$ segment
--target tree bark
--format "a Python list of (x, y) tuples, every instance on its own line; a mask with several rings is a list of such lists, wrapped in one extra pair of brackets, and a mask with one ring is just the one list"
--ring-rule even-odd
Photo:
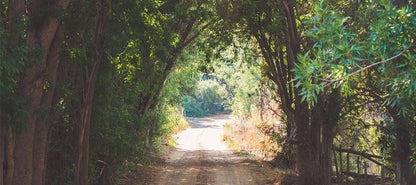
[[(45, 184), (50, 185), (48, 184), (58, 183), (55, 177), (62, 173), (66, 169), (73, 168), (74, 163), (74, 159), (72, 157), (76, 154), (70, 150), (75, 147), (75, 134), (71, 126), (74, 124), (68, 120), (63, 119), (62, 114), (59, 113), (55, 114), (54, 112), (52, 119), (57, 122), (50, 126), (48, 136), (48, 142), (46, 166), (46, 173)], [(67, 74), (68, 68), (68, 63), (65, 57), (61, 57), (58, 67), (57, 71), (56, 84), (55, 92), (53, 96), (52, 105), (56, 106), (60, 106), (61, 101), (66, 90), (62, 88), (64, 85)], [(71, 115), (69, 106), (62, 109), (61, 106), (62, 111), (66, 111), (64, 114)]]
[(382, 165), (381, 168), (381, 173), (380, 171), (381, 175), (380, 185), (385, 185), (386, 184), (385, 181), (386, 177), (385, 179), (386, 176), (385, 169)]
[[(312, 184), (317, 185), (325, 185), (330, 184), (330, 159), (330, 148), (332, 144), (332, 129), (331, 124), (336, 124), (323, 117), (323, 111), (327, 105), (322, 97), (320, 101), (312, 111), (309, 108), (307, 103), (301, 101), (302, 97), (300, 94), (300, 87), (294, 88), (295, 100), (295, 120), (297, 131), (296, 135), (297, 141), (297, 168), (299, 172), (300, 180), (300, 184), (304, 185), (308, 185)], [(301, 52), (299, 34), (297, 30), (296, 17), (294, 9), (295, 2), (288, 0), (283, 0), (284, 11), (286, 19), (286, 34), (287, 56), (288, 65), (289, 69), (292, 69), (298, 61), (296, 56)], [(289, 77), (294, 76), (290, 70), (288, 72)], [(318, 107), (318, 104), (323, 104)]]
[(397, 165), (396, 173), (396, 177), (401, 185), (410, 185), (416, 182), (416, 174), (412, 170), (412, 166), (415, 163), (410, 163), (410, 158), (412, 153), (410, 146), (411, 141), (410, 126), (409, 127), (410, 122), (407, 118), (399, 114), (399, 111), (397, 107), (387, 107), (388, 112), (393, 119), (395, 126), (395, 132), (396, 137), (395, 144), (395, 154), (394, 158)]
[[(288, 142), (292, 137), (296, 144), (296, 166), (299, 176), (299, 184), (304, 185), (326, 185), (331, 183), (331, 148), (334, 135), (334, 126), (338, 122), (340, 112), (339, 103), (340, 97), (335, 95), (340, 94), (338, 90), (331, 91), (327, 88), (323, 94), (318, 95), (319, 101), (312, 110), (307, 102), (303, 101), (300, 92), (300, 87), (294, 87), (293, 82), (294, 75), (292, 71), (298, 62), (297, 56), (301, 53), (301, 42), (296, 21), (295, 1), (291, 0), (283, 0), (276, 3), (277, 13), (281, 15), (283, 33), (269, 32), (263, 29), (263, 22), (255, 18), (249, 19), (248, 25), (252, 34), (256, 39), (262, 54), (268, 67), (267, 76), (277, 85), (279, 94), (281, 99), (282, 109), (287, 116), (287, 129)], [(273, 11), (273, 9), (268, 9), (264, 11)], [(277, 37), (281, 40), (272, 40)], [(332, 115), (328, 119), (327, 115)]]
[[(21, 25), (21, 19), (26, 8), (24, 0), (9, 0), (7, 12), (7, 18), (8, 44), (11, 50), (12, 49), (19, 44), (18, 25)], [(14, 148), (15, 144), (15, 135), (14, 131), (10, 128), (3, 128), (6, 129), (5, 157), (6, 161), (5, 175), (4, 183), (7, 185), (13, 185), (13, 178), (15, 166)], [(7, 115), (2, 115), (5, 116)]]
[[(296, 166), (299, 173), (300, 179), (300, 184), (304, 185), (311, 184), (315, 184), (317, 180), (312, 173), (312, 164), (313, 160), (311, 155), (312, 151), (311, 144), (309, 141), (311, 137), (310, 132), (309, 133), (310, 128), (309, 111), (307, 103), (301, 101), (302, 97), (299, 94), (300, 88), (294, 88), (295, 98), (294, 103), (295, 105), (294, 118), (296, 129), (297, 152), (296, 156)], [(295, 20), (294, 6), (293, 1), (289, 0), (283, 0), (283, 9), (284, 15), (286, 19), (286, 37), (287, 59), (289, 70), (293, 68), (295, 63), (297, 63), (297, 56), (300, 52), (300, 47), (299, 36)]]
[[(152, 90), (155, 90), (155, 93), (149, 92), (145, 97), (145, 101), (143, 105), (139, 105), (140, 108), (138, 112), (141, 115), (145, 114), (148, 110), (153, 111), (158, 107), (159, 101), (162, 95), (162, 93), (168, 79), (169, 74), (173, 71), (176, 66), (176, 57), (181, 53), (182, 49), (193, 43), (194, 40), (199, 36), (200, 32), (196, 34), (189, 38), (191, 32), (193, 28), (196, 21), (194, 18), (185, 22), (179, 24), (176, 30), (180, 37), (180, 43), (178, 47), (172, 48), (170, 52), (166, 53), (166, 55), (169, 55), (171, 60), (167, 62), (167, 64), (162, 72), (162, 73), (158, 79), (156, 79), (154, 87)], [(203, 27), (210, 26), (208, 24)]]
[[(299, 92), (301, 87), (294, 88), (291, 81), (294, 76), (292, 70), (298, 61), (297, 56), (301, 51), (299, 34), (297, 30), (296, 17), (294, 6), (295, 2), (291, 0), (282, 0), (281, 12), (283, 17), (285, 18), (283, 22), (285, 34), (281, 36), (284, 40), (284, 44), (278, 42), (274, 45), (282, 44), (286, 47), (274, 46), (271, 42), (266, 33), (262, 30), (255, 29), (252, 33), (256, 38), (269, 69), (268, 77), (278, 86), (282, 102), (282, 108), (288, 118), (288, 136), (294, 137), (297, 145), (296, 154), (296, 167), (299, 172), (300, 185), (321, 184), (330, 184), (331, 164), (330, 150), (332, 143), (333, 133), (331, 124), (335, 124), (337, 120), (333, 120), (325, 119), (322, 112), (326, 105), (311, 110), (306, 102), (302, 101), (302, 97)], [(257, 23), (252, 19), (254, 26)], [(284, 58), (286, 56), (286, 63)]]
[(331, 151), (331, 147), (333, 143), (334, 134), (333, 133), (333, 127), (336, 123), (327, 122), (323, 124), (322, 133), (322, 148), (320, 152), (321, 158), (321, 162), (320, 167), (321, 165), (322, 174), (321, 181), (322, 185), (330, 185), (331, 183), (331, 176), (332, 170), (331, 155), (330, 157)]
[[(57, 30), (52, 43), (47, 57), (46, 66), (46, 71), (49, 71), (45, 78), (46, 82), (54, 85), (46, 90), (43, 95), (41, 102), (41, 106), (50, 114), (51, 114), (52, 105), (55, 89), (57, 74), (61, 49), (61, 45), (63, 41), (64, 37), (62, 26), (58, 26)], [(34, 147), (34, 154), (33, 168), (34, 173), (33, 176), (32, 184), (40, 185), (45, 184), (46, 157), (46, 156), (49, 127), (46, 122), (52, 120), (38, 119), (36, 123), (36, 129)]]
[[(46, 155), (46, 143), (47, 129), (45, 131), (44, 124), (37, 128), (37, 122), (43, 119), (40, 113), (47, 114), (49, 112), (42, 109), (45, 107), (50, 107), (51, 105), (47, 103), (42, 103), (42, 98), (45, 93), (45, 87), (48, 86), (53, 90), (55, 83), (46, 81), (47, 76), (56, 74), (56, 69), (47, 67), (49, 62), (49, 64), (58, 62), (58, 60), (48, 61), (48, 53), (50, 53), (52, 44), (56, 36), (57, 31), (60, 25), (60, 20), (56, 17), (47, 17), (46, 20), (39, 15), (46, 9), (50, 9), (54, 11), (65, 10), (70, 0), (65, 0), (57, 1), (51, 4), (46, 4), (46, 2), (38, 0), (39, 1), (33, 1), (27, 6), (28, 18), (35, 22), (40, 21), (46, 21), (46, 24), (39, 25), (33, 24), (27, 27), (27, 33), (26, 44), (29, 48), (36, 49), (42, 48), (38, 62), (31, 58), (30, 62), (34, 66), (30, 69), (26, 70), (23, 74), (20, 82), (18, 91), (20, 95), (30, 101), (27, 119), (27, 124), (26, 128), (21, 135), (16, 136), (14, 152), (15, 168), (12, 183), (16, 185), (43, 184), (44, 167)], [(43, 164), (39, 173), (37, 172), (38, 162)], [(39, 137), (35, 137), (37, 131), (41, 131)], [(36, 145), (36, 150), (33, 149)]]
[(325, 93), (318, 95), (318, 101), (312, 110), (311, 117), (311, 124), (310, 133), (311, 137), (310, 141), (312, 146), (311, 151), (313, 162), (311, 162), (312, 179), (309, 180), (311, 184), (327, 185), (331, 184), (331, 174), (332, 170), (331, 159), (331, 150), (333, 139), (335, 135), (333, 129), (336, 124), (338, 120), (338, 116), (340, 109), (336, 107), (338, 106), (337, 100), (332, 99), (338, 98), (337, 91), (335, 91), (328, 94)]
[(108, 11), (106, 7), (105, 2), (99, 1), (101, 8), (99, 11), (95, 32), (94, 45), (94, 50), (95, 52), (93, 58), (94, 61), (92, 66), (87, 66), (86, 69), (91, 69), (83, 72), (86, 73), (82, 75), (86, 77), (82, 79), (82, 94), (81, 100), (78, 130), (77, 148), (78, 150), (76, 162), (76, 166), (74, 176), (74, 185), (88, 185), (89, 182), (88, 177), (89, 140), (90, 130), (90, 121), (93, 105), (93, 101), (95, 89), (95, 84), (104, 49), (105, 35), (105, 31), (107, 20), (107, 15)]
[[(189, 20), (178, 24), (179, 26), (174, 30), (179, 34), (180, 38), (180, 43), (178, 47), (172, 48), (170, 52), (165, 54), (170, 56), (166, 58), (172, 59), (167, 64), (161, 73), (161, 75), (156, 78), (152, 87), (148, 93), (141, 96), (145, 98), (141, 101), (140, 100), (137, 106), (137, 111), (139, 115), (143, 115), (149, 111), (155, 111), (159, 104), (160, 98), (162, 97), (162, 93), (168, 79), (169, 75), (174, 69), (176, 66), (176, 59), (181, 52), (183, 48), (193, 43), (194, 40), (199, 36), (199, 32), (189, 38), (191, 32), (193, 28), (196, 21), (194, 18)], [(145, 139), (145, 143), (146, 147), (150, 147), (150, 144), (152, 141), (154, 133), (156, 132), (158, 127), (157, 122), (153, 122), (150, 126), (146, 131)], [(204, 26), (205, 28), (211, 24), (208, 24)]]
[(6, 185), (13, 185), (13, 178), (15, 166), (14, 156), (15, 134), (12, 130), (11, 128), (7, 128), (6, 133), (6, 156), (5, 155), (6, 161), (6, 167), (4, 183)]
[(5, 162), (5, 128), (3, 124), (2, 117), (2, 107), (1, 96), (0, 99), (0, 185), (4, 185), (5, 171), (4, 172)]

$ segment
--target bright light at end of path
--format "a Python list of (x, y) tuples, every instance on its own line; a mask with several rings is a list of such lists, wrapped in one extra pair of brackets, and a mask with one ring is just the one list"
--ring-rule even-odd
[(190, 127), (184, 131), (178, 134), (174, 137), (177, 143), (176, 149), (177, 148), (181, 150), (194, 151), (200, 150), (221, 151), (225, 151), (229, 150), (226, 144), (222, 141), (223, 129), (223, 125), (228, 122), (233, 118), (228, 115), (220, 115), (220, 119), (204, 118), (189, 118)]

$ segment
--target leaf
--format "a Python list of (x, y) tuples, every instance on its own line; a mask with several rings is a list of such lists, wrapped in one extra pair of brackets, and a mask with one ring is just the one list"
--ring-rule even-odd
[(303, 95), (301, 99), (301, 102), (304, 102), (307, 96), (305, 95)]
[(343, 18), (340, 24), (341, 25), (342, 25), (352, 17), (346, 17), (344, 18)]
[(366, 61), (366, 59), (361, 58), (357, 57), (353, 57), (353, 60), (360, 61)]

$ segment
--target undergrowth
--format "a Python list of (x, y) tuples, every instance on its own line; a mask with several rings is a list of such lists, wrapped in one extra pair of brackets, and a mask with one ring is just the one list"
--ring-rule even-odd
[(274, 127), (273, 122), (262, 121), (259, 117), (251, 117), (245, 120), (237, 119), (232, 122), (227, 123), (224, 127), (224, 131), (223, 140), (228, 144), (230, 148), (237, 151), (247, 153), (261, 158), (265, 160), (272, 160), (282, 148), (281, 143), (282, 137), (277, 131)]
[(152, 144), (156, 152), (160, 155), (165, 154), (170, 148), (174, 148), (176, 146), (176, 142), (172, 139), (173, 136), (183, 130), (184, 130), (189, 127), (189, 124), (178, 108), (170, 106), (166, 106), (162, 111), (161, 115), (159, 119), (160, 129), (159, 127), (158, 133), (155, 137)]

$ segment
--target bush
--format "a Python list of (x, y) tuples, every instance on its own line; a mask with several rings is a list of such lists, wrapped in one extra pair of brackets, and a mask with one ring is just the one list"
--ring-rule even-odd
[(158, 129), (156, 134), (153, 140), (153, 147), (155, 147), (159, 152), (163, 150), (163, 146), (167, 146), (172, 144), (171, 137), (177, 133), (187, 128), (189, 125), (188, 123), (182, 114), (181, 110), (175, 107), (171, 106), (165, 106), (162, 108), (157, 110), (157, 115)]

